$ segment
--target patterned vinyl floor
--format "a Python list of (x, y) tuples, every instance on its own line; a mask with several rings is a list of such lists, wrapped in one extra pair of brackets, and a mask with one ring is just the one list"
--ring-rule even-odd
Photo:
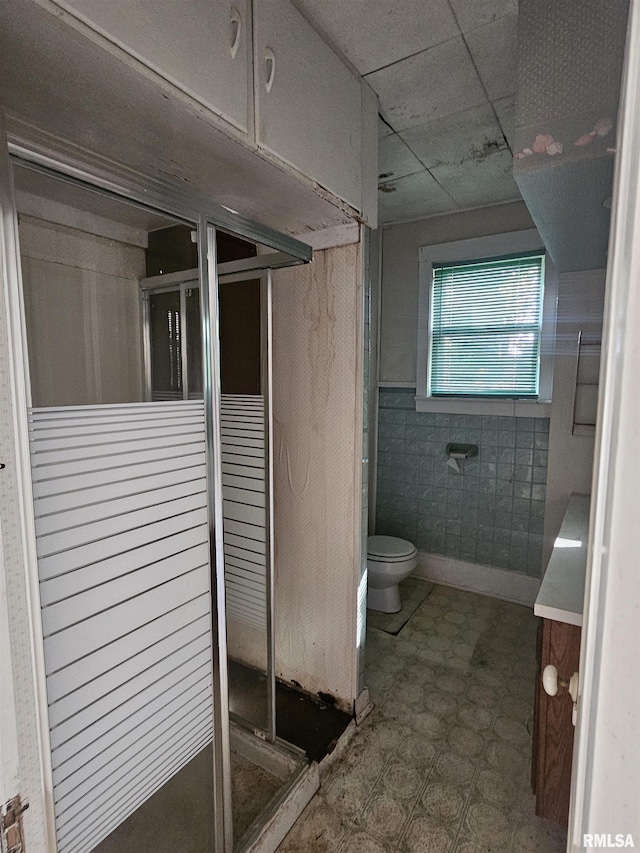
[(375, 628), (368, 628), (366, 680), (376, 707), (355, 734), (345, 754), (335, 763), (322, 786), (278, 849), (280, 853), (522, 853), (560, 853), (566, 848), (566, 834), (554, 825), (535, 816), (530, 781), (532, 706), (535, 671), (535, 619), (529, 609), (481, 596), (436, 586), (396, 637)]

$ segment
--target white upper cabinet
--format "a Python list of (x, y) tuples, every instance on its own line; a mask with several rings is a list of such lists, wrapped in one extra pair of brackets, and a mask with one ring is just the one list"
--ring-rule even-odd
[(361, 88), (360, 81), (344, 64), (288, 0), (254, 0), (254, 71), (256, 118), (256, 139), (258, 146), (288, 163), (359, 210), (362, 202)]
[(177, 0), (55, 0), (56, 4), (86, 23), (94, 30), (107, 38), (245, 134), (250, 133), (251, 41), (251, 20), (247, 16), (247, 0), (198, 0), (194, 3)]
[(340, 59), (289, 0), (90, 0), (33, 0), (38, 5), (57, 15), (62, 11), (67, 22), (107, 49), (124, 52), (209, 110), (217, 127), (252, 148), (258, 148), (266, 159), (291, 167), (360, 212), (364, 221), (375, 228), (377, 211), (377, 100), (367, 84)]

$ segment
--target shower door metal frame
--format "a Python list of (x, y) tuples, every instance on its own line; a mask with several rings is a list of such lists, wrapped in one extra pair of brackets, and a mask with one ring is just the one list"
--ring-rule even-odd
[[(244, 271), (223, 273), (221, 269), (228, 268), (232, 263), (235, 268), (244, 261), (235, 261), (218, 267), (218, 282), (230, 284), (260, 278), (261, 284), (261, 315), (262, 395), (264, 399), (265, 463), (265, 507), (267, 516), (265, 549), (267, 562), (265, 575), (266, 589), (267, 667), (267, 729), (265, 733), (269, 742), (276, 743), (275, 638), (274, 565), (275, 560), (274, 503), (273, 478), (274, 474), (273, 409), (273, 365), (272, 342), (272, 278), (271, 267), (257, 267), (251, 262), (260, 261), (265, 265), (272, 256), (264, 255), (248, 259), (250, 263)], [(233, 715), (233, 719), (243, 725), (247, 725), (243, 719)]]
[[(282, 266), (287, 257), (282, 253), (272, 253), (217, 265), (217, 285), (238, 283), (253, 279), (261, 279), (261, 368), (263, 397), (265, 402), (264, 415), (265, 445), (265, 507), (267, 516), (266, 533), (266, 620), (267, 642), (267, 728), (263, 733), (269, 742), (274, 743), (276, 739), (275, 644), (274, 563), (273, 449), (272, 357), (272, 266)], [(141, 280), (143, 328), (143, 351), (146, 400), (152, 400), (151, 351), (151, 320), (149, 298), (151, 294), (166, 292), (180, 292), (181, 316), (181, 351), (183, 386), (183, 399), (189, 399), (187, 362), (188, 330), (185, 321), (185, 289), (198, 286), (203, 294), (198, 269), (149, 277)], [(255, 730), (255, 725), (232, 713), (232, 718), (241, 725)]]
[[(222, 529), (222, 501), (220, 463), (220, 404), (216, 243), (216, 228), (221, 227), (239, 236), (275, 248), (278, 260), (273, 256), (273, 267), (310, 262), (312, 249), (301, 242), (230, 211), (223, 206), (177, 187), (160, 186), (145, 176), (135, 175), (116, 164), (110, 164), (110, 173), (99, 176), (90, 171), (64, 162), (51, 154), (6, 141), (4, 126), (0, 120), (1, 156), (20, 166), (38, 171), (72, 185), (103, 194), (192, 226), (197, 222), (201, 305), (203, 368), (210, 542), (214, 548), (212, 563), (216, 567), (211, 629), (213, 704), (215, 853), (233, 853), (225, 617), (222, 539), (213, 537), (214, 528)], [(42, 641), (37, 559), (35, 555), (35, 525), (28, 466), (29, 442), (25, 411), (15, 429), (18, 474), (24, 487), (19, 496), (20, 510), (25, 522), (22, 537), (27, 558), (25, 569), (28, 581), (29, 613), (34, 639)], [(20, 310), (12, 306), (13, 361), (10, 381), (16, 384), (19, 399), (29, 401), (29, 369), (26, 357), (26, 332)], [(53, 787), (47, 734), (40, 721), (38, 751), (46, 811), (50, 820), (53, 813)], [(22, 304), (19, 246), (16, 239), (6, 263), (7, 285), (11, 298)], [(35, 688), (39, 699), (46, 706), (46, 688), (42, 666), (42, 648), (36, 650)], [(10, 175), (7, 190), (9, 214), (17, 224), (17, 208)], [(50, 832), (47, 853), (55, 853), (58, 844)]]
[[(143, 348), (144, 396), (147, 401), (152, 401), (151, 316), (149, 300), (151, 295), (166, 292), (179, 292), (180, 299), (181, 331), (180, 335), (181, 347), (181, 363), (183, 400), (189, 400), (189, 380), (187, 358), (188, 339), (189, 335), (186, 321), (186, 289), (200, 287), (199, 273), (196, 269), (179, 274), (171, 274), (142, 279), (140, 283), (142, 316)], [(169, 281), (169, 276), (174, 282)], [(157, 279), (159, 283), (153, 283)]]

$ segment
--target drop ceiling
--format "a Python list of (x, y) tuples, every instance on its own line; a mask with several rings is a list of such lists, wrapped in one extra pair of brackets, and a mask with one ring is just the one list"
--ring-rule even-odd
[(512, 174), (517, 76), (517, 0), (349, 0), (295, 0), (297, 7), (370, 84), (379, 97), (379, 218), (382, 223), (409, 220), (521, 198)]

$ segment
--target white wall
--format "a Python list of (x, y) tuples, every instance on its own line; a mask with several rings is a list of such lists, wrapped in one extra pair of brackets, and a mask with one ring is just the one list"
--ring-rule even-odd
[(638, 355), (640, 345), (640, 189), (640, 2), (632, 0), (614, 183), (611, 236), (608, 265), (604, 353), (596, 450), (596, 461), (580, 665), (580, 678), (568, 850), (583, 851), (585, 833), (633, 833), (632, 846), (640, 845), (640, 622), (640, 575), (637, 568), (640, 545), (639, 439), (640, 385), (638, 381)]
[(388, 383), (415, 384), (419, 275), (418, 251), (421, 246), (438, 244), (458, 240), (532, 228), (533, 223), (523, 202), (517, 202), (431, 218), (384, 228), (382, 235), (382, 283), (380, 329), (380, 357), (379, 380)]
[(145, 254), (143, 249), (56, 224), (23, 216), (20, 220), (20, 240), (33, 406), (79, 405), (135, 402), (143, 399), (141, 337), (138, 279), (145, 275)]
[(360, 565), (362, 422), (362, 262), (359, 244), (317, 252), (311, 264), (274, 272), (273, 307), (275, 458), (275, 507), (276, 675), (299, 682), (307, 691), (332, 693), (343, 707), (350, 709), (357, 692), (356, 596)]
[(549, 437), (549, 454), (545, 514), (545, 535), (543, 566), (546, 567), (554, 541), (560, 528), (569, 497), (572, 492), (590, 494), (594, 447), (594, 432), (572, 435), (573, 410), (578, 333), (581, 329), (585, 337), (601, 337), (605, 283), (605, 269), (582, 272), (560, 274), (558, 285), (558, 304), (554, 366), (553, 401)]

